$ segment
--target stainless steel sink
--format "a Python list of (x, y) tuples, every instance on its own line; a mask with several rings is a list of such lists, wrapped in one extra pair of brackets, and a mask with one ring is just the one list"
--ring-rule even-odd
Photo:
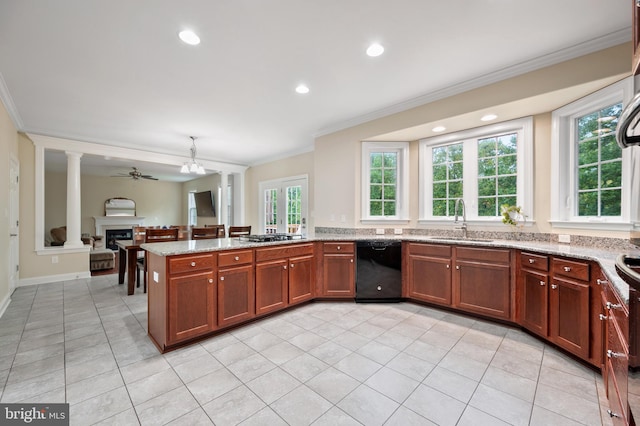
[(443, 240), (467, 242), (492, 242), (495, 240), (489, 239), (476, 238), (452, 237), (428, 237), (429, 239), (436, 240)]

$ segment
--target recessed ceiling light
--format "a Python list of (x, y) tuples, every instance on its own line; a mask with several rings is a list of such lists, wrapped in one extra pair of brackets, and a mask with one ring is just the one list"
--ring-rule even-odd
[(184, 43), (191, 45), (197, 45), (200, 43), (200, 39), (193, 31), (189, 30), (184, 30), (178, 33), (179, 37)]
[(308, 86), (304, 85), (305, 84), (301, 84), (296, 87), (295, 91), (300, 94), (305, 94), (309, 93), (310, 90), (309, 90)]
[(432, 131), (437, 133), (445, 131), (447, 129), (443, 126), (437, 126), (433, 128)]
[(491, 121), (497, 118), (497, 115), (493, 114), (487, 114), (481, 117), (481, 121)]
[(367, 48), (366, 52), (368, 56), (373, 57), (381, 56), (384, 51), (384, 47), (381, 45), (377, 43), (373, 43)]

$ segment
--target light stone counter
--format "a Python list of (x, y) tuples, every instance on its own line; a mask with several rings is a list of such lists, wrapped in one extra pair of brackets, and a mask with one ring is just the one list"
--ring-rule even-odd
[(625, 248), (618, 250), (534, 241), (478, 239), (471, 238), (439, 237), (406, 234), (402, 235), (366, 235), (344, 234), (327, 234), (321, 233), (312, 238), (286, 241), (270, 242), (247, 242), (234, 238), (183, 241), (160, 243), (142, 244), (141, 248), (160, 256), (167, 256), (227, 250), (256, 248), (288, 244), (297, 244), (316, 241), (347, 241), (370, 240), (386, 240), (424, 242), (439, 244), (462, 245), (498, 248), (510, 248), (524, 250), (528, 250), (551, 255), (566, 256), (579, 259), (598, 262), (607, 278), (624, 301), (628, 303), (629, 293), (629, 287), (619, 276), (615, 269), (615, 259), (620, 254), (640, 256), (640, 250)]

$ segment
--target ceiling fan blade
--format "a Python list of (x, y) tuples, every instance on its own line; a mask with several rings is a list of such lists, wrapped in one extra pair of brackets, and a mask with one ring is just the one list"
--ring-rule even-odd
[(145, 179), (152, 180), (158, 180), (158, 178), (155, 178), (149, 175), (142, 175), (141, 177)]

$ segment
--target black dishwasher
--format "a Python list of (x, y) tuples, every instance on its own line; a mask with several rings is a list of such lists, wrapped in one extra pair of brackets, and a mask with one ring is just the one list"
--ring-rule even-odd
[(357, 242), (356, 249), (357, 260), (356, 279), (356, 302), (397, 302), (402, 300), (401, 249), (401, 242), (396, 240), (368, 240)]

